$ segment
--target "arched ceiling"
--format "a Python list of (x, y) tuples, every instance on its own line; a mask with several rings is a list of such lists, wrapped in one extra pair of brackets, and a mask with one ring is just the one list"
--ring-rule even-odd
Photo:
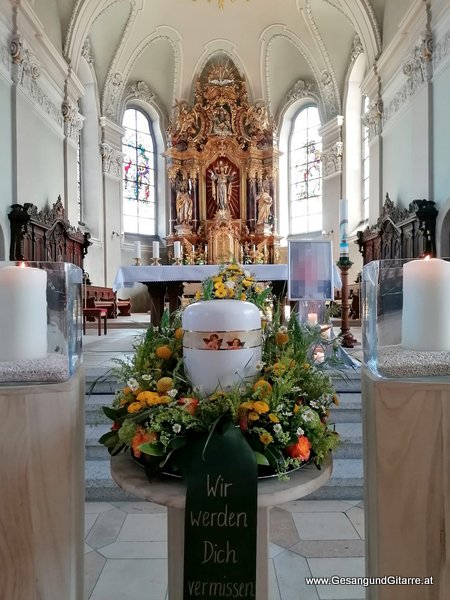
[(55, 45), (62, 48), (66, 57), (77, 71), (84, 42), (88, 37), (100, 96), (108, 99), (108, 87), (114, 75), (124, 85), (143, 80), (157, 97), (166, 115), (170, 115), (176, 99), (191, 99), (193, 81), (210, 55), (222, 49), (231, 57), (247, 79), (250, 100), (261, 98), (268, 102), (271, 112), (276, 115), (290, 90), (298, 80), (313, 84), (319, 96), (324, 92), (323, 81), (327, 81), (338, 110), (342, 110), (342, 104), (355, 35), (359, 35), (366, 58), (366, 68), (370, 67), (382, 49), (383, 26), (390, 37), (411, 4), (412, 0), (280, 0), (224, 0), (224, 9), (220, 10), (218, 0), (57, 0), (58, 11), (49, 11), (45, 0), (36, 0), (34, 8)]

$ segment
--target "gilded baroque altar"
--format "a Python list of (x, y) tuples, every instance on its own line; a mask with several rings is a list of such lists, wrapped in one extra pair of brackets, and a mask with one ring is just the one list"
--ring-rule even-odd
[(278, 164), (276, 129), (273, 119), (263, 101), (249, 103), (246, 83), (236, 67), (228, 58), (220, 60), (216, 58), (209, 61), (195, 83), (194, 102), (192, 106), (185, 100), (177, 101), (167, 130), (169, 147), (166, 153), (168, 176), (171, 186), (170, 211), (170, 233), (167, 238), (168, 256), (172, 258), (174, 241), (181, 241), (183, 261), (188, 264), (217, 264), (235, 260), (244, 263), (279, 263), (279, 236), (277, 232), (277, 220), (276, 183)]

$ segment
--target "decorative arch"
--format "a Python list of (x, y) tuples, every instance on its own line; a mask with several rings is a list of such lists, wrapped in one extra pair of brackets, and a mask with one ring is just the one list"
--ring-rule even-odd
[(172, 47), (174, 52), (174, 61), (175, 65), (174, 82), (172, 94), (172, 103), (175, 103), (176, 92), (179, 88), (180, 80), (181, 48), (180, 47), (181, 39), (177, 31), (170, 27), (164, 26), (156, 29), (156, 31), (142, 41), (136, 48), (124, 66), (120, 70), (119, 63), (119, 54), (116, 54), (108, 74), (102, 101), (102, 107), (103, 113), (118, 123), (123, 104), (122, 96), (130, 74), (136, 62), (140, 57), (149, 45), (158, 40), (164, 39), (168, 40)]
[(77, 0), (71, 17), (65, 39), (63, 53), (65, 58), (72, 66), (75, 72), (78, 72), (79, 64), (82, 54), (82, 49), (91, 28), (96, 19), (106, 10), (111, 6), (118, 2), (128, 2), (131, 8), (130, 15), (128, 20), (120, 43), (116, 55), (121, 51), (130, 31), (132, 24), (136, 18), (138, 11), (143, 10), (143, 0), (98, 0), (98, 2), (92, 2), (92, 0)]

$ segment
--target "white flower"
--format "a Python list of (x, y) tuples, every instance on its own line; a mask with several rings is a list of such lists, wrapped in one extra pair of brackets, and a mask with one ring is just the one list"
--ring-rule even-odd
[(314, 418), (314, 412), (310, 409), (308, 409), (304, 411), (302, 415), (303, 420), (307, 423), (312, 421)]
[(255, 364), (255, 368), (259, 371), (261, 371), (264, 367), (266, 363), (263, 361), (259, 361)]
[(281, 432), (282, 428), (281, 424), (277, 423), (273, 426), (273, 429), (276, 434), (277, 433)]
[(302, 436), (304, 434), (304, 430), (300, 427), (298, 427), (296, 431), (296, 433), (298, 436)]
[(251, 277), (251, 274), (249, 270), (244, 270), (244, 276), (248, 278), (249, 277)]
[(136, 379), (135, 378), (131, 378), (127, 381), (127, 385), (133, 392), (136, 391), (139, 387), (139, 385)]
[(287, 326), (283, 326), (285, 325), (279, 327), (279, 332), (283, 333), (287, 333), (288, 329), (287, 330)]
[(235, 287), (235, 282), (231, 280), (227, 280), (224, 285), (228, 288), (230, 289), (234, 289)]
[(146, 381), (148, 381), (152, 380), (152, 375), (148, 374), (144, 374), (143, 376), (142, 374), (142, 379)]
[(175, 423), (172, 427), (173, 432), (177, 434), (181, 431), (182, 428), (180, 424), (179, 423)]
[(172, 398), (175, 398), (178, 392), (178, 390), (176, 389), (172, 389), (168, 391), (167, 390), (167, 395)]

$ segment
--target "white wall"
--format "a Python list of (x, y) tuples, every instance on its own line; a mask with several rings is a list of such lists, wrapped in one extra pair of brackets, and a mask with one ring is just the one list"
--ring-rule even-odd
[(11, 95), (10, 84), (2, 74), (0, 66), (0, 174), (0, 260), (6, 260), (9, 256), (10, 233), (9, 222), (7, 215), (9, 207), (13, 202), (12, 180), (11, 176), (12, 168), (11, 143)]
[(383, 196), (388, 193), (392, 201), (399, 206), (407, 207), (413, 199), (429, 199), (429, 195), (428, 138), (428, 120), (427, 91), (425, 87), (414, 99), (404, 106), (400, 112), (396, 114), (383, 130), (383, 153), (382, 166)]

